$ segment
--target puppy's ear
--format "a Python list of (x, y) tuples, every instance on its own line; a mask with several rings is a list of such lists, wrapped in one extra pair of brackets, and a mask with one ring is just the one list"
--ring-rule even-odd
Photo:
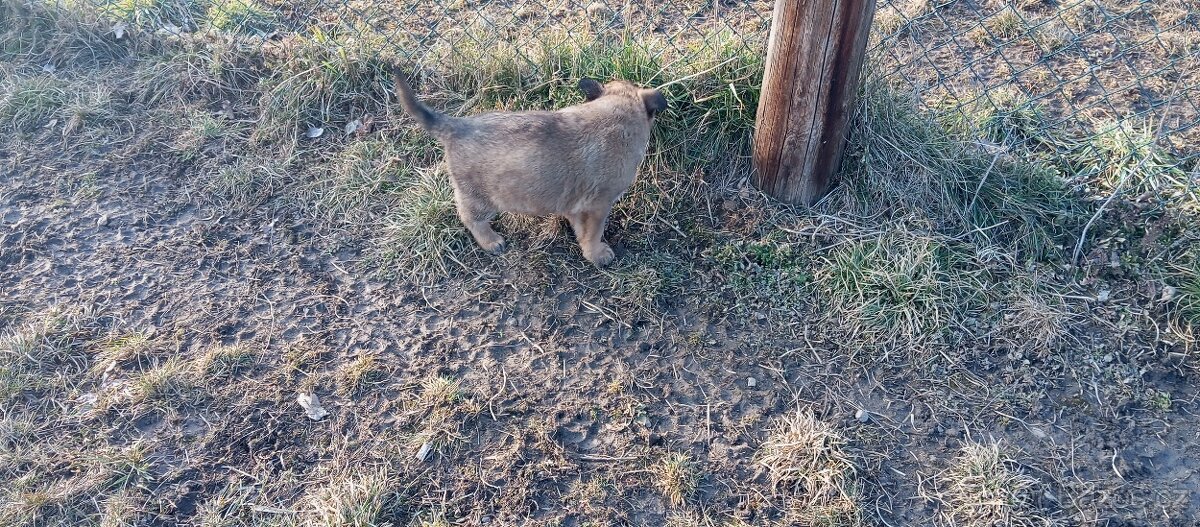
[(595, 80), (590, 78), (580, 78), (578, 85), (579, 89), (583, 92), (587, 101), (595, 100), (601, 96), (603, 92), (603, 88), (602, 84)]
[(651, 89), (644, 89), (639, 92), (649, 117), (654, 117), (656, 113), (663, 111), (667, 108), (667, 101), (660, 91)]

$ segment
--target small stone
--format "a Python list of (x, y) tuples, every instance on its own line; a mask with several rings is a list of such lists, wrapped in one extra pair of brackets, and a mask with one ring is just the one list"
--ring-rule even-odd
[(1039, 439), (1044, 439), (1047, 437), (1047, 433), (1038, 428), (1031, 428), (1030, 433)]
[(1097, 301), (1103, 303), (1107, 302), (1109, 300), (1111, 293), (1109, 289), (1104, 289), (1099, 292), (1096, 298)]
[(859, 409), (856, 413), (856, 417), (861, 423), (866, 423), (870, 420), (870, 416), (868, 412), (863, 409)]
[(110, 220), (108, 214), (101, 214), (96, 223), (98, 227), (104, 227), (108, 225)]
[(748, 377), (746, 383), (747, 383), (747, 387), (752, 388), (756, 386), (757, 382), (755, 378), (753, 377)]

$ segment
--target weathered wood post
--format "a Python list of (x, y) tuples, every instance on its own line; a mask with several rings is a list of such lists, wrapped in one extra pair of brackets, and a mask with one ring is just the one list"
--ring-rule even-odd
[(762, 90), (757, 111), (753, 150), (754, 173), (753, 183), (769, 195), (789, 203), (813, 204), (826, 193), (840, 164), (852, 115), (870, 27), (875, 8), (875, 0), (776, 0), (770, 33)]

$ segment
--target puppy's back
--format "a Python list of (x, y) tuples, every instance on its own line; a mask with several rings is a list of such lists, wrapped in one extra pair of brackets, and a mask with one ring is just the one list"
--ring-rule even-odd
[(644, 154), (647, 138), (623, 120), (621, 111), (610, 104), (586, 103), (554, 112), (540, 111), (484, 114), (457, 119), (453, 132), (444, 141), (453, 176), (462, 184), (479, 189), (501, 210), (533, 214), (567, 213), (584, 201), (614, 199), (630, 184), (637, 163)]

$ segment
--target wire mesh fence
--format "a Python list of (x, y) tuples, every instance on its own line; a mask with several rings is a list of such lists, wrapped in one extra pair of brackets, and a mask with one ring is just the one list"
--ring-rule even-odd
[[(870, 43), (871, 74), (914, 94), (930, 115), (996, 143), (1023, 142), (1069, 157), (1103, 150), (1128, 151), (1130, 159), (1153, 156), (1153, 165), (1186, 192), (1195, 192), (1200, 140), (1200, 12), (1190, 0), (880, 0)], [(116, 33), (131, 25), (154, 31), (172, 33), (226, 32), (265, 46), (293, 34), (316, 39), (337, 39), (393, 56), (419, 69), (435, 69), (451, 61), (469, 69), (501, 55), (525, 65), (515, 75), (534, 84), (559, 74), (548, 61), (568, 48), (605, 48), (618, 56), (633, 51), (652, 58), (661, 73), (669, 64), (687, 64), (699, 69), (740, 53), (751, 70), (760, 67), (770, 29), (772, 0), (674, 0), (655, 2), (605, 0), (431, 0), (416, 2), (365, 0), (58, 0), (60, 7), (92, 9), (113, 20)], [(757, 91), (733, 94), (752, 111)], [(741, 78), (748, 86), (757, 79), (752, 75)]]

